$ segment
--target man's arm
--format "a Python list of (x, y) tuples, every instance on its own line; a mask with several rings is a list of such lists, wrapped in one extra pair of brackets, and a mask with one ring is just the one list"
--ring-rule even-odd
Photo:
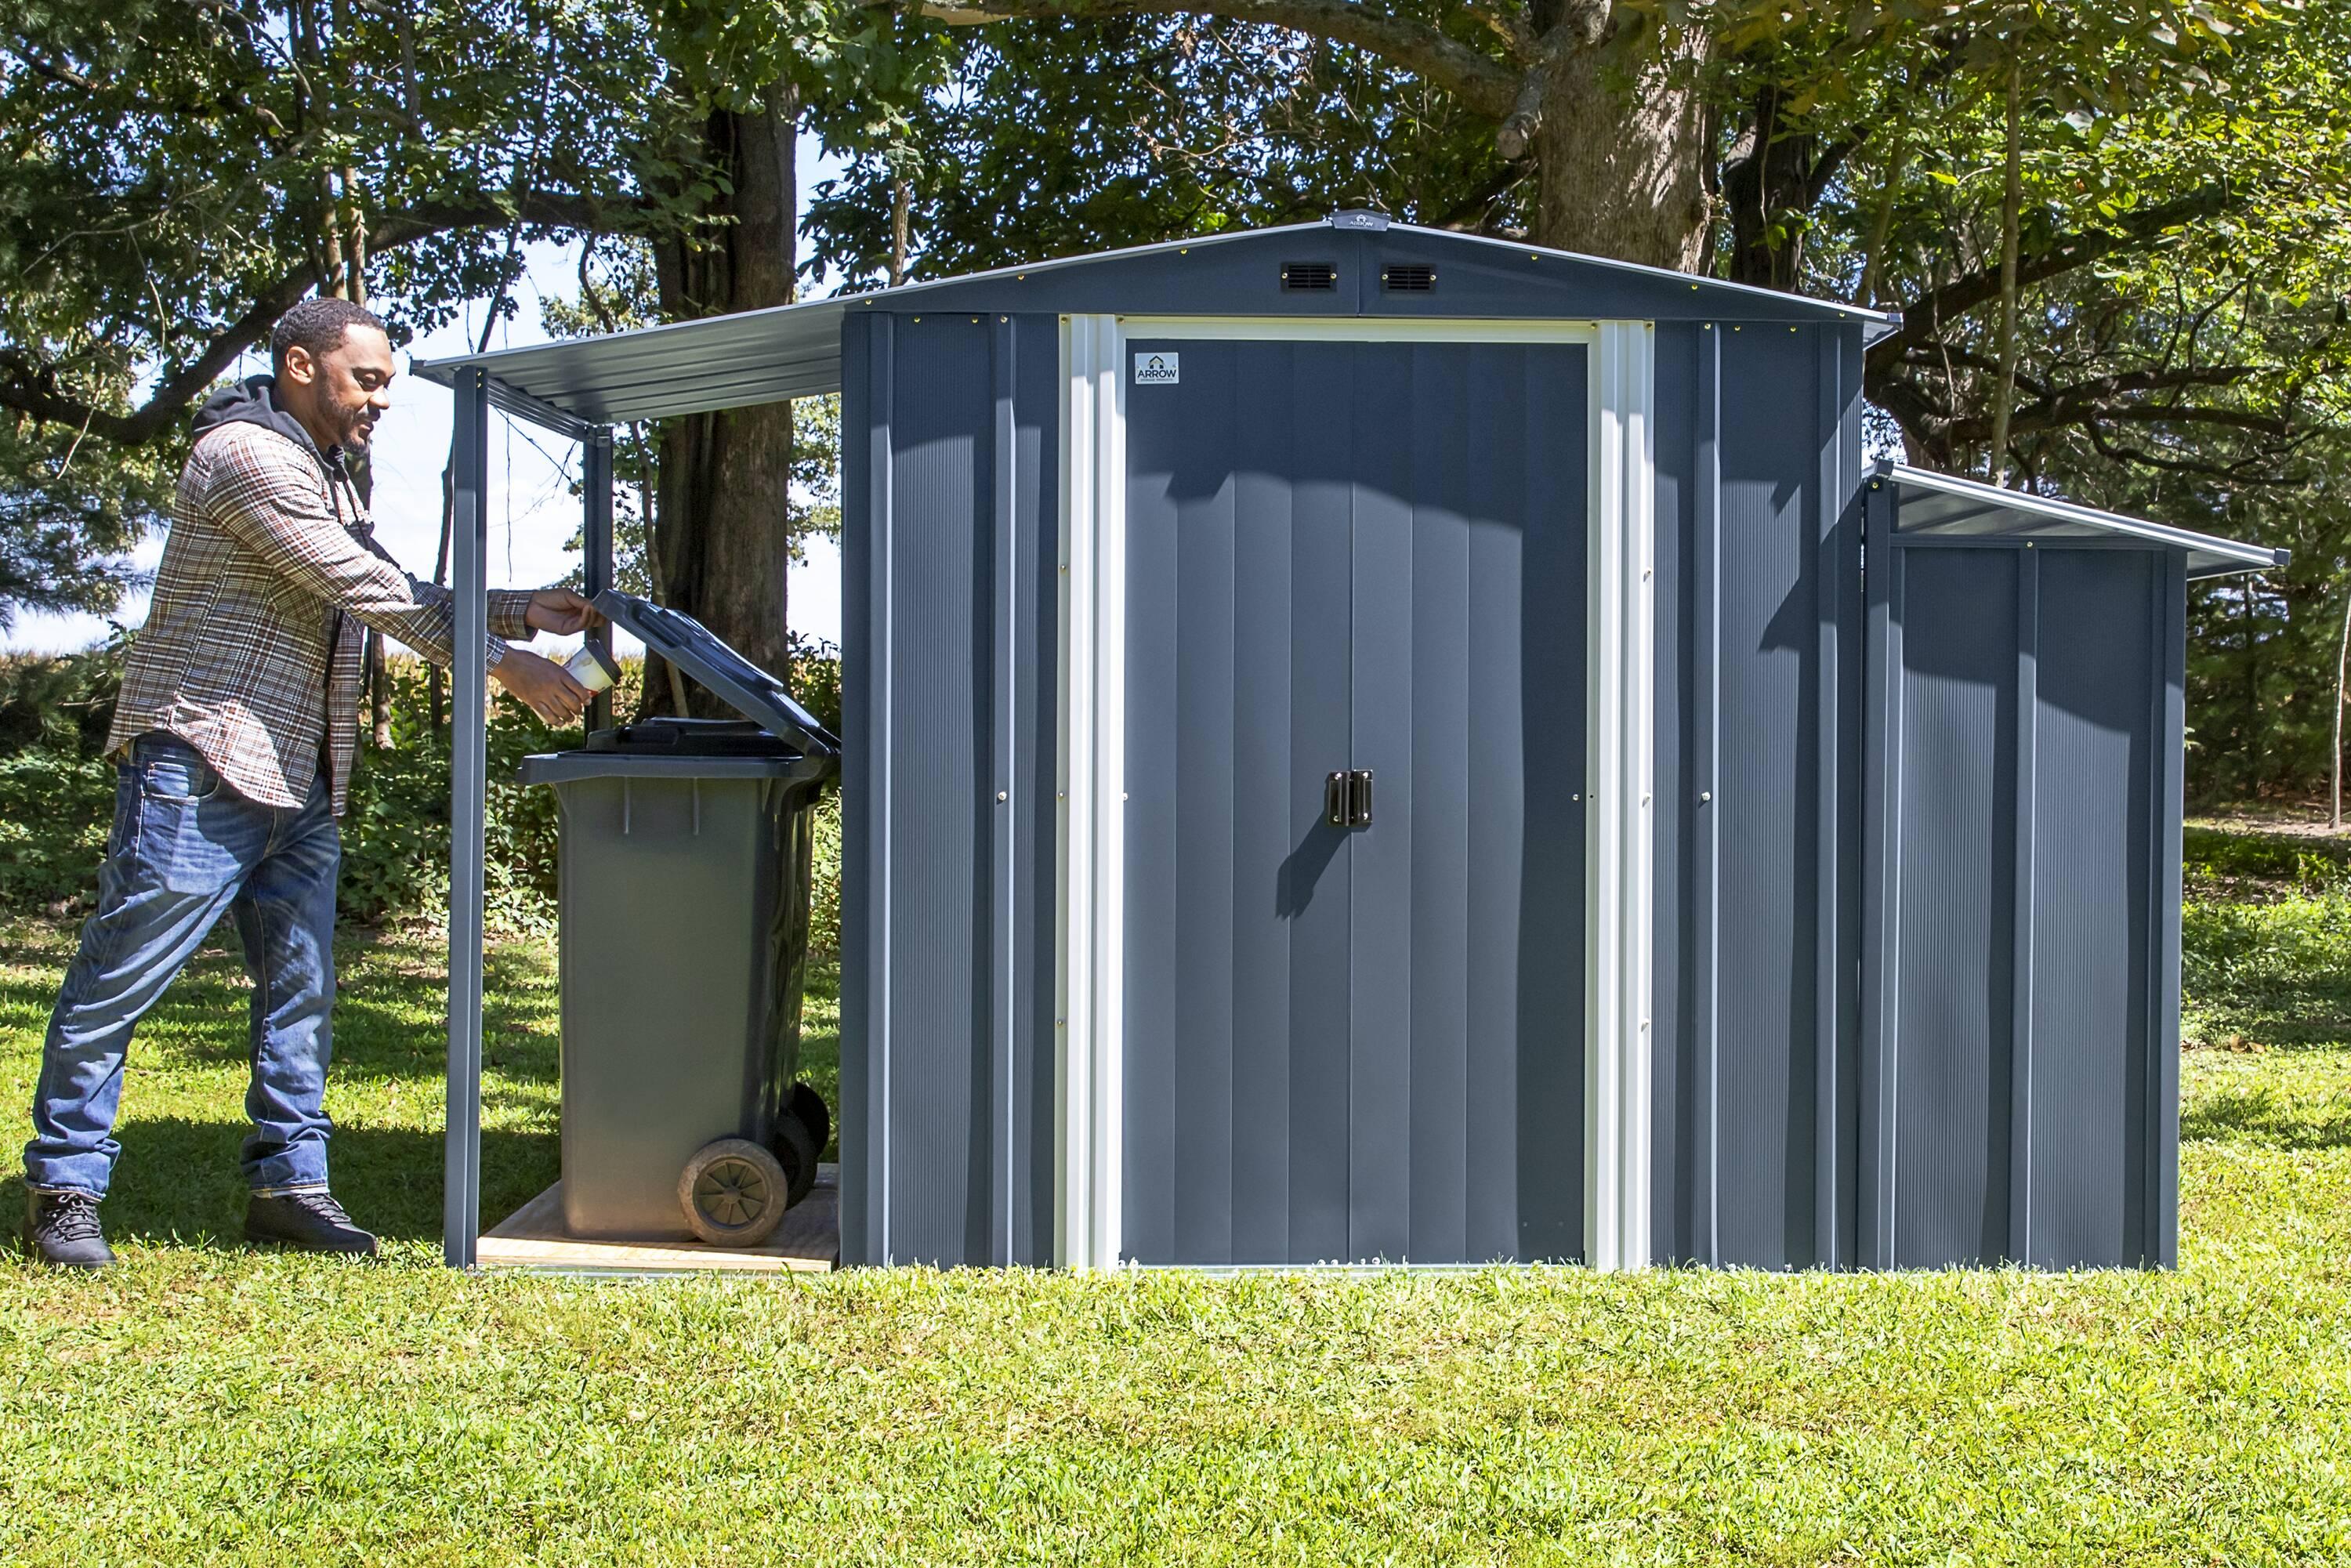
[[(207, 499), (210, 514), (233, 536), (287, 580), (444, 667), (454, 664), (455, 601), (449, 590), (419, 582), (372, 542), (351, 533), (319, 499), (312, 472), (300, 456), (266, 434), (234, 433), (224, 438), (229, 448), (216, 456)], [(561, 632), (579, 629), (600, 620), (585, 601), (563, 590), (534, 593), (503, 591), (490, 594), (486, 663), (501, 684), (551, 724), (569, 724), (584, 711), (591, 694), (559, 666), (522, 649), (510, 648), (500, 632), (527, 636), (534, 627)]]
[[(418, 582), (379, 550), (360, 543), (331, 513), (320, 497), (315, 473), (285, 439), (265, 432), (237, 428), (225, 434), (214, 460), (207, 499), (209, 511), (225, 530), (286, 579), (377, 631), (402, 642), (444, 667), (454, 664), (454, 609), (448, 591)], [(488, 638), (487, 664), (495, 668), (508, 653), (505, 638), (494, 633)], [(512, 625), (512, 611), (501, 617)]]
[[(529, 613), (538, 596), (529, 591), (492, 589), (487, 591), (487, 630), (498, 638), (518, 641), (528, 639), (536, 629), (531, 622)], [(448, 608), (454, 630), (454, 599), (450, 589), (413, 578), (369, 534), (353, 535), (364, 549), (404, 577), (420, 604), (427, 609)]]

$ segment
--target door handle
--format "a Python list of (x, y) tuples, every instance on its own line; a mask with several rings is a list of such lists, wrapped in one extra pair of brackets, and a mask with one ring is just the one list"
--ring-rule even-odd
[(1368, 826), (1372, 822), (1373, 775), (1369, 769), (1336, 771), (1327, 775), (1325, 802), (1326, 820), (1331, 825), (1347, 828)]

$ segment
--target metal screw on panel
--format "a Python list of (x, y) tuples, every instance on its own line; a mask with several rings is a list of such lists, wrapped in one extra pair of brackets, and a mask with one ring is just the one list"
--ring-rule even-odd
[(1573, 793), (1571, 798), (1573, 801), (1580, 801), (1582, 798), (1581, 793)]
[(1701, 803), (1710, 802), (1711, 799), (1711, 795), (1710, 791), (1701, 791), (1698, 798)]
[(1008, 800), (1008, 793), (1004, 791), (999, 791), (997, 796), (998, 801), (1003, 802)]

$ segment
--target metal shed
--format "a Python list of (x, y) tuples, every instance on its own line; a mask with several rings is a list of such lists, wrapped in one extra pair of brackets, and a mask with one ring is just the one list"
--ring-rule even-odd
[[(843, 393), (846, 797), (841, 1178), (843, 1261), (1213, 1266), (1562, 1260), (1613, 1269), (1678, 1260), (1772, 1268), (2169, 1261), (2177, 983), (2179, 668), (2186, 578), (2266, 565), (2268, 552), (1862, 459), (1861, 351), (1886, 319), (1855, 308), (1342, 213), (1326, 223), (1241, 233), (419, 367), (457, 392), (460, 632), (481, 629), (483, 423), (492, 405), (589, 442), (589, 583), (608, 575), (610, 424), (838, 390)], [(479, 1028), (480, 680), (461, 673), (453, 884), (449, 1258), (472, 1261)]]

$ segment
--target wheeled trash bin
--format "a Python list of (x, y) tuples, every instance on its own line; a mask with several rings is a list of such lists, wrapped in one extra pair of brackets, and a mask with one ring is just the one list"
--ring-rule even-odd
[(597, 608), (743, 715), (740, 720), (657, 719), (591, 733), (581, 750), (526, 758), (519, 781), (553, 787), (559, 805), (562, 1220), (569, 1234), (586, 1239), (693, 1237), (724, 1245), (757, 1246), (812, 1186), (831, 1121), (822, 1099), (797, 1078), (810, 890), (812, 809), (821, 785), (838, 772), (840, 744), (782, 685), (685, 615), (611, 591), (597, 596)]

